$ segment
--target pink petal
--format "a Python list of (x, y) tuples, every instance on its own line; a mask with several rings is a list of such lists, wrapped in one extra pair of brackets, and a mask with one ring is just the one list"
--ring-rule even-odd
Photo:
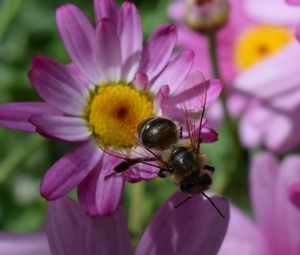
[(66, 4), (57, 9), (56, 16), (56, 20), (58, 28), (66, 49), (75, 65), (77, 65), (81, 71), (92, 83), (96, 84), (100, 81), (101, 75), (101, 71), (98, 65), (95, 54), (94, 50), (95, 44), (95, 32), (87, 17), (82, 13), (80, 9), (73, 5), (69, 4)]
[(197, 71), (188, 77), (186, 80), (178, 90), (175, 95), (171, 96), (169, 100), (169, 104), (176, 105), (184, 104), (187, 110), (196, 111), (200, 111), (204, 106), (207, 107), (218, 98), (223, 88), (223, 84), (218, 80), (215, 79), (205, 80), (201, 72)]
[(28, 255), (26, 254), (35, 255), (51, 255), (47, 239), (45, 233), (0, 233), (0, 254), (7, 255)]
[(29, 121), (36, 127), (36, 131), (45, 136), (51, 138), (74, 142), (75, 141), (81, 141), (89, 139), (92, 133), (87, 127), (87, 122), (83, 119), (75, 117), (58, 116), (52, 115), (32, 115)]
[(290, 156), (285, 159), (279, 168), (276, 158), (267, 152), (256, 156), (251, 168), (251, 178), (252, 196), (254, 204), (254, 208), (262, 230), (270, 245), (272, 254), (290, 254), (295, 255), (299, 253), (300, 238), (298, 234), (300, 221), (300, 217), (299, 210), (289, 201), (289, 188), (293, 185), (300, 183), (300, 175), (299, 171), (300, 165), (300, 156)]
[[(212, 128), (207, 124), (207, 120), (204, 117), (201, 124), (200, 121), (201, 119), (196, 120), (198, 121), (193, 122), (192, 135), (196, 138), (196, 142), (197, 141), (201, 140), (201, 143), (210, 143), (214, 142), (218, 140), (218, 133)], [(182, 125), (183, 129), (183, 138), (185, 138), (190, 139), (190, 135), (188, 131), (188, 129), (186, 125), (186, 120), (182, 118), (181, 123), (185, 123)], [(201, 133), (199, 138), (199, 128), (201, 125)]]
[(239, 254), (246, 255), (265, 255), (270, 253), (267, 249), (267, 245), (262, 234), (259, 229), (259, 227), (254, 225), (248, 216), (247, 216), (241, 211), (237, 208), (232, 205), (230, 208), (230, 220), (227, 232), (225, 238), (219, 251), (217, 255), (225, 255), (234, 254), (238, 251)]
[[(224, 119), (223, 118), (223, 109), (220, 100), (217, 100), (213, 103), (206, 109), (205, 116), (207, 116), (209, 120), (210, 125), (215, 127), (219, 127), (224, 124), (223, 123)], [(237, 116), (231, 115), (231, 111), (229, 115), (233, 117), (231, 118), (235, 118)], [(228, 102), (230, 97), (229, 97), (227, 101)]]
[(141, 19), (139, 14), (134, 4), (126, 1), (122, 6), (120, 16), (122, 25), (120, 25), (118, 33), (120, 37), (122, 56), (123, 67), (122, 68), (122, 79), (128, 82), (132, 81), (136, 72), (138, 68), (141, 56), (142, 46), (142, 41), (143, 37), (141, 25)]
[(292, 203), (299, 209), (300, 209), (300, 183), (295, 183), (297, 184), (294, 184), (290, 186), (288, 191), (289, 195), (289, 197)]
[(190, 71), (192, 67), (194, 58), (194, 54), (193, 51), (188, 50), (184, 50), (184, 51), (179, 52), (173, 60), (169, 62), (169, 63), (162, 73), (157, 78), (152, 85), (151, 89), (154, 93), (158, 91), (161, 85), (168, 84), (171, 90), (171, 93), (176, 93), (176, 91), (181, 84), (186, 78)]
[(281, 164), (279, 173), (277, 183), (273, 190), (275, 199), (275, 210), (270, 212), (269, 214), (274, 214), (277, 216), (277, 220), (272, 223), (276, 226), (276, 240), (274, 240), (276, 244), (273, 250), (273, 253), (294, 255), (299, 255), (300, 239), (299, 233), (300, 219), (300, 214), (298, 209), (293, 205), (289, 199), (288, 191), (290, 186), (300, 182), (300, 157), (297, 155), (292, 155), (285, 158)]
[[(289, 117), (289, 116), (283, 113), (277, 112), (273, 112), (272, 114), (271, 112), (272, 120), (266, 125), (267, 129), (265, 133), (263, 143), (271, 150), (277, 152), (283, 152), (289, 150), (299, 142), (299, 136), (294, 135), (293, 122)], [(271, 127), (276, 127), (276, 129), (275, 129)], [(297, 142), (295, 145), (295, 141)]]
[(287, 3), (294, 5), (299, 5), (300, 4), (300, 0), (286, 0)]
[(227, 105), (229, 112), (232, 117), (236, 118), (243, 115), (247, 109), (249, 102), (250, 104), (251, 98), (251, 97), (241, 93), (235, 91), (231, 91), (230, 95), (227, 99)]
[(68, 86), (73, 88), (78, 93), (84, 97), (88, 96), (89, 91), (88, 90), (84, 82), (82, 82), (82, 79), (78, 79), (79, 75), (75, 72), (73, 70), (77, 67), (73, 67), (72, 69), (65, 65), (61, 64), (57, 61), (46, 56), (39, 55), (32, 58), (32, 69), (47, 74), (55, 78)]
[(118, 12), (118, 8), (115, 1), (113, 0), (94, 0), (94, 13), (95, 11), (96, 24), (98, 24), (101, 20), (103, 18), (107, 18), (111, 20), (115, 27), (117, 27), (118, 21), (119, 16), (118, 18), (119, 13)]
[(82, 210), (79, 205), (69, 198), (64, 198), (53, 202), (49, 202), (47, 216), (47, 223), (46, 228), (52, 255), (80, 255), (84, 254), (89, 255), (121, 254), (128, 255), (130, 254), (130, 241), (125, 216), (121, 207), (113, 216), (92, 218), (86, 215)]
[(300, 38), (300, 25), (298, 25), (296, 29), (296, 37), (298, 40), (299, 42)]
[(268, 99), (272, 99), (276, 96), (281, 96), (287, 93), (294, 93), (299, 90), (300, 78), (298, 74), (300, 70), (299, 65), (297, 65), (300, 55), (300, 47), (299, 43), (295, 41), (291, 43), (284, 48), (279, 52), (268, 58), (260, 62), (238, 76), (234, 83), (236, 88), (242, 91), (250, 94), (260, 98)]
[(266, 122), (265, 121), (265, 117), (266, 119), (264, 112), (260, 111), (257, 111), (255, 115), (255, 109), (254, 109), (246, 112), (245, 112), (240, 121), (239, 126), (239, 134), (241, 142), (245, 147), (250, 148), (254, 148), (260, 144), (262, 141), (264, 132), (265, 131), (257, 127), (261, 124), (258, 123), (268, 123)]
[(102, 79), (115, 82), (119, 82), (121, 75), (121, 66), (122, 64), (120, 42), (115, 28), (110, 20), (104, 17), (97, 25), (96, 34), (96, 54), (103, 72), (103, 76)]
[(247, 15), (254, 20), (259, 23), (286, 26), (293, 26), (299, 22), (300, 18), (300, 9), (289, 5), (283, 0), (246, 0), (245, 3), (245, 10)]
[(77, 79), (84, 85), (89, 89), (91, 90), (94, 89), (94, 85), (89, 82), (86, 78), (81, 72), (75, 64), (71, 63), (71, 64), (66, 65), (66, 67), (71, 74), (72, 74), (75, 79)]
[(155, 94), (154, 100), (154, 104), (153, 108), (154, 112), (158, 115), (162, 115), (163, 107), (164, 104), (167, 104), (169, 93), (170, 95), (170, 89), (168, 85), (162, 85), (159, 89)]
[(275, 200), (276, 202), (275, 192), (276, 184), (279, 172), (279, 165), (277, 159), (270, 153), (260, 153), (254, 157), (251, 164), (250, 175), (251, 198), (253, 207), (255, 212), (256, 220), (259, 224), (260, 228), (266, 237), (268, 242), (277, 247), (275, 242), (277, 237), (278, 231), (277, 227), (274, 223), (280, 220), (277, 216), (275, 212)]
[(225, 216), (223, 219), (207, 200), (202, 199), (202, 196), (196, 195), (178, 208), (173, 208), (188, 196), (181, 193), (177, 193), (168, 199), (158, 211), (144, 233), (137, 247), (136, 255), (143, 254), (147, 254), (151, 255), (156, 254), (217, 254), (225, 235), (229, 219), (229, 207), (228, 203), (225, 199), (214, 197), (211, 199)]
[(288, 150), (292, 148), (298, 144), (300, 140), (300, 136), (297, 132), (300, 126), (300, 122), (297, 117), (298, 115), (298, 110), (294, 112), (290, 113), (286, 113), (278, 111), (273, 109), (267, 105), (257, 105), (252, 107), (243, 115), (240, 126), (240, 131), (241, 139), (244, 145), (248, 147), (252, 148), (260, 143), (265, 145), (269, 149), (273, 151), (279, 152), (283, 152)]
[(135, 75), (135, 77), (132, 83), (133, 83), (133, 86), (137, 88), (142, 90), (146, 90), (148, 86), (148, 78), (146, 74), (140, 71), (138, 71)]
[(177, 21), (184, 22), (183, 15), (184, 6), (184, 2), (180, 0), (177, 0), (172, 2), (168, 9), (168, 13), (171, 18)]
[(123, 194), (124, 185), (124, 181), (122, 177), (117, 175), (109, 178), (105, 180), (105, 177), (112, 173), (113, 169), (119, 163), (119, 159), (106, 154), (105, 153), (102, 159), (95, 168), (79, 186), (78, 189), (78, 196), (80, 203), (84, 209), (89, 215), (94, 216), (101, 216), (112, 215), (116, 211), (120, 204), (121, 199)]
[(258, 106), (251, 107), (242, 118), (240, 124), (240, 132), (241, 140), (246, 147), (252, 148), (259, 144), (263, 144), (269, 149), (276, 152), (283, 152), (288, 150), (292, 148), (298, 144), (300, 140), (300, 136), (298, 136), (296, 131), (300, 126), (300, 122), (298, 118), (298, 113), (286, 113), (274, 110), (267, 105), (256, 105)]
[(142, 55), (141, 63), (139, 69), (147, 74), (150, 81), (158, 75), (168, 63), (170, 58), (177, 39), (177, 28), (173, 25), (162, 25), (151, 35), (146, 44), (143, 50)]
[(218, 140), (218, 133), (212, 128), (207, 125), (206, 125), (202, 128), (201, 133), (201, 137), (203, 142), (206, 143), (210, 143), (214, 142)]
[(31, 115), (40, 114), (62, 114), (58, 110), (47, 103), (41, 102), (18, 102), (15, 103), (0, 104), (0, 125), (9, 128), (25, 131), (30, 131), (32, 132), (36, 130), (35, 126), (32, 125), (28, 120)]
[(93, 169), (97, 164), (101, 158), (102, 152), (96, 145), (93, 141), (88, 141), (83, 143), (71, 151), (66, 154), (59, 160), (48, 170), (43, 179), (41, 185), (40, 191), (42, 196), (48, 200), (54, 200), (62, 197), (79, 184)]
[(59, 108), (63, 112), (73, 115), (77, 115), (78, 116), (82, 115), (83, 109), (85, 107), (86, 101), (85, 97), (88, 92), (84, 85), (75, 80), (68, 72), (66, 68), (62, 65), (57, 62), (46, 57), (39, 56), (32, 59), (32, 68), (28, 75), (33, 86), (39, 95), (44, 99), (55, 107)]

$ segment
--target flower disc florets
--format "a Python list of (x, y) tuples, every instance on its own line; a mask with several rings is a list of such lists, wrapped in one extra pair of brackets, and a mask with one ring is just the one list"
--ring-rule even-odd
[(242, 32), (236, 43), (235, 58), (236, 66), (241, 70), (245, 70), (254, 64), (260, 61), (264, 58), (270, 56), (279, 50), (286, 45), (292, 40), (293, 36), (291, 32), (286, 28), (278, 26), (271, 26), (262, 25), (258, 26), (255, 26)]
[(96, 93), (92, 98), (88, 108), (88, 113), (87, 118), (91, 129), (101, 147), (111, 146), (118, 149), (123, 148), (130, 148), (136, 144), (135, 135), (138, 125), (145, 119), (153, 115), (153, 110), (152, 96), (148, 93), (139, 91), (124, 83), (118, 83), (116, 84), (101, 84)]

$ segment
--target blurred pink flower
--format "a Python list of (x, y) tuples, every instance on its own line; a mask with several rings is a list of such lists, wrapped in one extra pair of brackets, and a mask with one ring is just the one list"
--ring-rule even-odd
[[(167, 105), (168, 114), (178, 115), (180, 107), (175, 103), (186, 98), (180, 96), (186, 87), (198, 89), (199, 94), (203, 93), (204, 82), (200, 72), (190, 73), (194, 57), (193, 52), (185, 50), (172, 57), (172, 52), (177, 40), (177, 29), (172, 25), (162, 25), (150, 37), (143, 48), (142, 39), (141, 19), (134, 4), (126, 1), (119, 10), (114, 0), (94, 0), (96, 23), (95, 29), (86, 16), (75, 5), (66, 4), (57, 9), (56, 19), (59, 32), (72, 61), (72, 65), (63, 65), (49, 57), (41, 56), (34, 57), (29, 77), (34, 89), (45, 102), (19, 102), (0, 105), (0, 125), (25, 131), (37, 132), (49, 138), (69, 142), (80, 142), (80, 145), (65, 155), (48, 170), (41, 183), (41, 195), (48, 200), (55, 200), (64, 196), (78, 185), (78, 198), (85, 211), (91, 215), (110, 215), (118, 208), (123, 192), (124, 180), (133, 181), (156, 178), (158, 169), (146, 166), (126, 172), (126, 176), (117, 176), (104, 180), (105, 176), (109, 175), (120, 160), (103, 152), (99, 147), (112, 147), (118, 149), (133, 148), (135, 144), (134, 134), (141, 121), (153, 115), (165, 115), (163, 104)], [(220, 93), (222, 86), (218, 80), (208, 80), (207, 103), (213, 101)], [(216, 132), (207, 126), (204, 140), (213, 141), (217, 139)]]
[(300, 0), (286, 0), (287, 2), (287, 3), (296, 5), (300, 4)]
[[(300, 17), (300, 11), (293, 8), (285, 4), (283, 0), (230, 0), (231, 9), (230, 13), (229, 22), (217, 33), (218, 45), (218, 51), (220, 66), (225, 81), (231, 83), (236, 76), (241, 72), (234, 58), (238, 39), (247, 30), (255, 26), (262, 25), (269, 25), (293, 27), (297, 24)], [(188, 28), (184, 22), (183, 14), (184, 6), (184, 0), (177, 0), (169, 7), (169, 15), (175, 20), (178, 27), (178, 45), (182, 47), (182, 48), (191, 49), (195, 52), (195, 63), (194, 68), (201, 68), (207, 76), (212, 77), (212, 72), (210, 66), (210, 58), (208, 48), (208, 44), (206, 36), (195, 32)], [(264, 10), (268, 8), (268, 13)]]
[(265, 152), (255, 156), (250, 169), (250, 190), (252, 203), (255, 215), (256, 223), (254, 223), (238, 209), (233, 206), (230, 209), (231, 216), (227, 234), (220, 250), (219, 255), (235, 254), (238, 249), (240, 255), (248, 255), (252, 254), (259, 255), (279, 255), (283, 254), (294, 255), (300, 255), (300, 237), (299, 233), (300, 225), (300, 212), (294, 204), (289, 200), (289, 190), (292, 185), (300, 182), (300, 157), (295, 155), (287, 156), (280, 164), (273, 154)]
[(5, 233), (1, 232), (0, 235), (0, 254), (5, 255), (49, 255), (51, 254), (48, 243), (47, 239), (46, 234), (42, 233), (32, 233), (28, 234), (22, 233)]
[[(296, 5), (298, 5), (300, 5), (300, 1), (298, 0), (286, 0), (287, 2), (288, 3), (292, 5), (295, 5), (299, 8), (300, 7)], [(297, 25), (296, 33), (296, 37), (299, 41), (300, 39), (300, 21), (298, 27)]]
[[(225, 199), (214, 197), (212, 199), (224, 214), (226, 218), (223, 218), (218, 214), (207, 200), (203, 200), (201, 196), (196, 196), (177, 209), (173, 208), (184, 197), (181, 193), (177, 193), (167, 200), (164, 204), (158, 211), (146, 229), (141, 238), (134, 254), (146, 255), (163, 254), (216, 254), (224, 238), (227, 227), (229, 216), (229, 210), (227, 201)], [(109, 254), (132, 254), (129, 233), (127, 227), (125, 216), (121, 208), (112, 216), (91, 218), (83, 213), (80, 207), (68, 197), (55, 201), (49, 203), (47, 221), (47, 234), (51, 251), (53, 255), (79, 255), (86, 254), (90, 255)]]
[[(231, 0), (231, 13), (229, 23), (217, 34), (220, 67), (226, 81), (233, 84), (232, 93), (228, 101), (228, 106), (232, 116), (241, 116), (240, 129), (240, 136), (243, 144), (251, 149), (263, 143), (268, 149), (278, 152), (285, 151), (300, 143), (300, 132), (294, 132), (300, 128), (299, 118), (297, 118), (297, 113), (300, 108), (300, 100), (298, 100), (300, 91), (300, 82), (298, 73), (300, 68), (297, 64), (300, 56), (300, 45), (288, 37), (289, 30), (292, 36), (293, 30), (300, 19), (300, 8), (290, 6), (283, 0)], [(182, 22), (182, 7), (183, 1), (177, 0), (170, 10), (171, 16), (179, 22), (179, 45), (188, 48), (194, 49), (196, 54), (194, 67), (205, 68), (210, 73), (207, 41), (205, 37), (190, 31)], [(265, 46), (263, 34), (267, 28), (276, 40), (267, 39)], [(244, 42), (249, 50), (238, 51), (243, 38), (248, 38)], [(215, 110), (214, 119), (220, 118), (220, 110)], [(253, 35), (249, 37), (249, 31), (252, 31)], [(264, 47), (270, 47), (270, 51)], [(253, 50), (257, 49), (257, 53)]]

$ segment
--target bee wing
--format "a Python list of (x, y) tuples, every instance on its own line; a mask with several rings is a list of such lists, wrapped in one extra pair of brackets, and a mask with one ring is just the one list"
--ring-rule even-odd
[(201, 130), (203, 126), (204, 122), (204, 115), (207, 102), (208, 81), (200, 71), (196, 71), (196, 72), (189, 76), (182, 86), (181, 91), (170, 99), (171, 104), (177, 105), (178, 111), (181, 111), (181, 119), (178, 115), (174, 118), (182, 124), (183, 124), (183, 129), (187, 131), (182, 134), (189, 137), (194, 148), (198, 148), (202, 140), (201, 135)]
[(118, 164), (114, 167), (116, 168), (127, 162), (128, 164), (128, 169), (132, 167), (136, 167), (136, 165), (141, 164), (145, 164), (153, 167), (160, 168), (165, 166), (165, 162), (161, 159), (160, 155), (144, 146), (136, 139), (137, 146), (135, 149), (131, 150), (126, 149), (117, 151), (109, 148), (100, 147), (101, 151), (102, 150), (107, 154), (114, 157), (121, 159), (120, 164)]

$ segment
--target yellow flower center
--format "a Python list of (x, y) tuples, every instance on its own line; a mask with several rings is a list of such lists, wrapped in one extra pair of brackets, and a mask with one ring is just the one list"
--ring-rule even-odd
[(123, 83), (113, 83), (109, 84), (101, 84), (99, 88), (93, 96), (88, 107), (86, 109), (86, 114), (90, 127), (92, 130), (100, 145), (104, 147), (112, 146), (116, 149), (128, 148), (133, 147), (136, 143), (135, 136), (138, 125), (145, 119), (153, 115), (153, 99), (151, 95), (147, 93), (139, 91), (128, 85)]
[(244, 70), (248, 68), (254, 64), (269, 56), (273, 54), (279, 50), (289, 42), (291, 41), (293, 37), (289, 30), (285, 28), (281, 27), (271, 26), (257, 26), (247, 30), (241, 34), (237, 41), (235, 51), (235, 61), (236, 65), (240, 70)]

